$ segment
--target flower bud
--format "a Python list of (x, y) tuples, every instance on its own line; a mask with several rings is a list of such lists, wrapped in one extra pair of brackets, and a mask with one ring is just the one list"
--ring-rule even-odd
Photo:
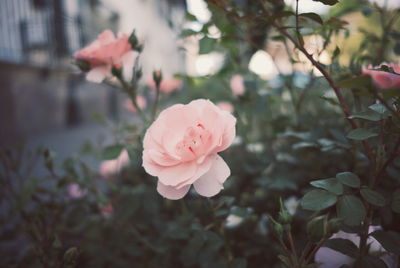
[(75, 65), (76, 63), (76, 65), (82, 72), (86, 72), (90, 71), (91, 67), (89, 63), (90, 62), (88, 62), (84, 60), (76, 60)]
[(278, 217), (279, 222), (285, 225), (289, 225), (291, 223), (292, 219), (292, 215), (290, 215), (283, 204), (281, 197), (280, 200), (280, 206), (279, 219)]
[(274, 220), (272, 216), (269, 216), (269, 218), (272, 224), (273, 230), (278, 237), (281, 237), (282, 236), (284, 231), (284, 227), (281, 224)]
[(310, 221), (307, 224), (307, 232), (311, 240), (311, 241), (316, 242), (320, 240), (327, 235), (328, 229), (327, 231), (328, 224), (326, 215), (322, 215), (324, 216), (319, 216), (314, 218)]
[(122, 78), (122, 73), (121, 68), (116, 67), (118, 66), (113, 66), (112, 69), (112, 73), (115, 77), (120, 78)]
[(328, 221), (328, 227), (329, 237), (332, 234), (337, 233), (339, 230), (342, 223), (342, 220), (338, 218), (333, 218)]
[(138, 45), (138, 41), (137, 37), (135, 33), (135, 30), (133, 30), (133, 31), (129, 37), (129, 39), (128, 40), (132, 47), (132, 49), (136, 50), (136, 48)]
[(159, 71), (154, 71), (153, 74), (153, 79), (157, 86), (158, 88), (162, 80), (162, 74), (161, 70), (157, 70)]
[(136, 79), (138, 80), (142, 77), (143, 73), (141, 68), (137, 68), (136, 74), (134, 75), (136, 75)]

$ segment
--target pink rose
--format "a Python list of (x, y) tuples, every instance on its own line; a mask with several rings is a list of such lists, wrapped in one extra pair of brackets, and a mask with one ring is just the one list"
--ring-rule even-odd
[(233, 95), (238, 96), (243, 95), (245, 92), (244, 80), (242, 75), (237, 74), (232, 77), (230, 81), (230, 85)]
[[(362, 73), (366, 75), (370, 75), (374, 83), (379, 87), (383, 89), (388, 89), (393, 88), (400, 87), (400, 74), (395, 74), (383, 71), (371, 70), (373, 69), (380, 68), (378, 67), (372, 67), (371, 65), (367, 67), (369, 68), (364, 68), (362, 69)], [(393, 68), (394, 72), (399, 73), (400, 73), (400, 65), (382, 63), (385, 65), (389, 67)]]
[[(336, 268), (346, 264), (351, 266), (354, 262), (356, 260), (352, 258), (332, 249), (326, 247), (322, 247), (315, 253), (315, 262), (322, 264), (317, 267), (324, 268)], [(377, 240), (370, 236), (367, 241), (369, 245), (369, 252), (377, 254), (378, 252), (380, 257), (389, 268), (394, 268), (398, 267), (397, 256), (393, 254), (386, 251)], [(352, 241), (355, 245), (359, 245), (360, 237), (356, 234), (348, 233), (341, 231), (337, 232), (330, 238), (339, 238), (346, 239)], [(381, 229), (381, 227), (377, 226), (370, 226), (369, 233)]]
[[(169, 93), (181, 87), (181, 80), (171, 77), (173, 78), (163, 78), (160, 84), (160, 91), (164, 93)], [(156, 85), (152, 77), (149, 77), (146, 81), (147, 86), (151, 88), (152, 90), (156, 90)]]
[(123, 150), (117, 158), (112, 160), (108, 160), (102, 161), (99, 168), (101, 176), (105, 178), (108, 178), (117, 173), (125, 166), (129, 163), (129, 156), (127, 150)]
[(234, 109), (234, 107), (230, 102), (224, 101), (220, 101), (222, 102), (218, 102), (217, 105), (220, 109), (227, 111), (231, 113), (233, 113)]
[(73, 183), (68, 186), (68, 197), (72, 199), (77, 199), (81, 198), (85, 196), (87, 192), (86, 189), (82, 189), (77, 183)]
[(200, 195), (208, 197), (216, 195), (223, 188), (223, 184), (230, 174), (230, 170), (226, 163), (217, 153), (222, 151), (229, 147), (235, 138), (235, 129), (236, 119), (229, 113), (222, 110), (208, 100), (201, 99), (193, 101), (186, 105), (176, 104), (162, 111), (155, 122), (150, 126), (145, 135), (143, 145), (143, 166), (147, 173), (158, 178), (157, 191), (166, 198), (175, 200), (184, 197), (193, 183), (195, 189)]
[(121, 34), (116, 38), (112, 31), (108, 30), (104, 30), (98, 37), (99, 38), (81, 50), (75, 53), (74, 57), (78, 60), (82, 60), (87, 62), (90, 64), (91, 68), (86, 77), (88, 81), (99, 83), (103, 81), (107, 77), (111, 77), (112, 75), (111, 71), (113, 66), (120, 68), (122, 67), (123, 76), (125, 80), (130, 81), (133, 74), (133, 69), (138, 53), (135, 51), (131, 50), (131, 45), (128, 40), (129, 38), (126, 34)]
[[(147, 104), (147, 102), (145, 98), (143, 96), (139, 95), (136, 98), (136, 102), (140, 109), (142, 109), (146, 108)], [(134, 113), (136, 113), (136, 109), (132, 103), (133, 102), (129, 99), (126, 99), (124, 102), (124, 107), (128, 110)]]

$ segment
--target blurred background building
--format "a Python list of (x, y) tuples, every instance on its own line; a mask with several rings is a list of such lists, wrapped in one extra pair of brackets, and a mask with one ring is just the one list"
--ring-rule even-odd
[(121, 112), (121, 96), (106, 86), (84, 82), (84, 78), (73, 65), (73, 53), (92, 41), (102, 31), (108, 28), (115, 32), (122, 31), (129, 34), (135, 28), (139, 37), (146, 45), (141, 60), (145, 76), (155, 68), (169, 68), (166, 72), (174, 73), (184, 70), (184, 55), (178, 49), (177, 40), (186, 10), (185, 0), (34, 0), (1, 0), (0, 5), (0, 143), (9, 143), (22, 138), (27, 139), (47, 133), (64, 130), (74, 125), (84, 125), (89, 122), (93, 114), (99, 114), (104, 116), (118, 118)]

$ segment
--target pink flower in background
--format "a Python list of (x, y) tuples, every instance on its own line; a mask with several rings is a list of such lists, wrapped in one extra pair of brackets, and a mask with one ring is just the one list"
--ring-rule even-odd
[(108, 178), (119, 172), (122, 168), (128, 164), (129, 164), (129, 156), (127, 150), (123, 150), (117, 158), (112, 160), (106, 160), (102, 161), (99, 168), (101, 176), (105, 178)]
[[(145, 98), (143, 96), (139, 95), (136, 98), (136, 102), (140, 109), (142, 109), (146, 108), (147, 104), (147, 102)], [(124, 107), (128, 110), (134, 113), (136, 113), (136, 109), (132, 103), (133, 102), (129, 99), (126, 99), (124, 102)]]
[[(341, 265), (351, 265), (354, 263), (355, 259), (352, 258), (332, 249), (325, 247), (321, 247), (315, 255), (315, 262), (321, 264), (318, 268), (334, 268), (341, 267)], [(368, 237), (367, 243), (370, 244), (370, 253), (379, 253), (380, 257), (386, 264), (388, 268), (394, 268), (398, 267), (397, 256), (393, 254), (386, 251), (377, 240), (372, 237)], [(347, 233), (340, 231), (334, 234), (331, 238), (339, 238), (346, 239), (351, 241), (358, 246), (360, 238), (357, 234)], [(379, 226), (371, 226), (368, 233), (381, 229)]]
[[(374, 83), (379, 87), (383, 89), (388, 89), (393, 88), (400, 87), (400, 75), (387, 72), (383, 71), (372, 70), (370, 69), (375, 69), (380, 67), (372, 67), (371, 65), (367, 67), (369, 68), (364, 68), (362, 69), (362, 73), (366, 75), (370, 75)], [(393, 68), (394, 72), (399, 73), (400, 73), (400, 65), (394, 64), (390, 64), (382, 63), (385, 65), (389, 67)]]
[(238, 75), (235, 75), (231, 78), (230, 83), (231, 90), (233, 94), (233, 95), (238, 96), (242, 95), (245, 93), (245, 89), (244, 80), (242, 75), (236, 74)]
[(114, 209), (111, 203), (108, 204), (100, 206), (100, 210), (103, 217), (108, 218), (113, 214)]
[[(169, 93), (181, 87), (181, 80), (180, 80), (176, 78), (173, 77), (169, 78), (163, 78), (160, 84), (160, 91), (164, 93)], [(151, 89), (155, 91), (156, 89), (156, 85), (152, 77), (149, 77), (146, 81), (147, 86), (151, 88)]]
[(166, 198), (175, 200), (184, 197), (193, 183), (194, 188), (200, 195), (208, 197), (216, 195), (223, 188), (223, 184), (230, 174), (230, 170), (226, 163), (217, 153), (222, 151), (229, 147), (235, 138), (235, 131), (236, 119), (229, 113), (222, 110), (208, 100), (200, 99), (191, 102), (187, 105), (179, 104), (174, 105), (162, 111), (155, 122), (150, 126), (145, 135), (143, 145), (143, 166), (147, 173), (158, 178), (157, 191)]
[(105, 30), (100, 34), (96, 40), (81, 50), (75, 53), (74, 57), (78, 60), (82, 60), (87, 62), (90, 64), (91, 68), (86, 77), (88, 81), (99, 83), (103, 81), (107, 77), (111, 77), (112, 75), (111, 71), (113, 66), (120, 68), (122, 67), (123, 76), (125, 80), (130, 81), (133, 74), (133, 69), (138, 53), (135, 51), (131, 50), (131, 45), (128, 40), (130, 38), (124, 34), (119, 34), (117, 38), (111, 30)]
[(224, 101), (220, 101), (222, 102), (218, 102), (217, 105), (220, 109), (227, 111), (231, 113), (233, 113), (234, 109), (234, 107), (230, 102)]
[(68, 186), (68, 197), (72, 199), (77, 199), (81, 198), (86, 195), (87, 191), (86, 189), (82, 189), (77, 183), (73, 183)]

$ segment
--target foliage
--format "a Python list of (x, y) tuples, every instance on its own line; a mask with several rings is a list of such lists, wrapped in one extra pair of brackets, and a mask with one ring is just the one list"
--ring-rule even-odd
[[(215, 74), (197, 77), (180, 74), (184, 89), (161, 95), (158, 80), (156, 94), (140, 84), (141, 72), (136, 65), (134, 78), (127, 84), (120, 75), (118, 87), (130, 97), (142, 122), (138, 124), (122, 126), (117, 131), (116, 142), (105, 147), (90, 142), (85, 151), (64, 160), (57, 158), (53, 152), (43, 149), (32, 152), (21, 146), (1, 149), (1, 193), (3, 197), (1, 217), (1, 267), (265, 267), (317, 267), (313, 256), (323, 245), (355, 259), (354, 267), (386, 267), (382, 260), (369, 252), (368, 238), (373, 237), (389, 252), (399, 255), (400, 209), (400, 121), (398, 88), (382, 91), (369, 76), (360, 75), (363, 66), (391, 61), (398, 54), (399, 36), (398, 12), (367, 3), (355, 4), (351, 1), (324, 0), (319, 2), (333, 6), (330, 14), (322, 16), (314, 13), (300, 13), (278, 1), (209, 1), (208, 6), (213, 16), (199, 31), (183, 30), (182, 37), (193, 36), (199, 39), (199, 54), (224, 53), (224, 64)], [(224, 190), (214, 198), (205, 199), (192, 192), (181, 201), (165, 200), (156, 193), (156, 180), (144, 172), (141, 166), (142, 136), (160, 108), (175, 103), (185, 103), (197, 98), (208, 98), (214, 102), (228, 101), (233, 104), (237, 121), (237, 142), (222, 155), (231, 169), (231, 176), (224, 185)], [(257, 50), (269, 51), (278, 42), (285, 52), (293, 71), (288, 74), (281, 72), (273, 79), (264, 80), (247, 68), (251, 58)], [(107, 180), (85, 163), (86, 154), (97, 160), (115, 159), (126, 148), (130, 159), (129, 165)], [(239, 96), (233, 95), (229, 87), (230, 77), (238, 73), (244, 77), (246, 92)], [(359, 235), (359, 243), (342, 238), (328, 239), (340, 230)], [(363, 23), (358, 30), (349, 26), (344, 17), (349, 14), (362, 17)], [(293, 214), (280, 198), (287, 201), (290, 196), (301, 200), (300, 206)], [(136, 103), (136, 94), (142, 94), (155, 105), (141, 110)], [(70, 184), (77, 184), (85, 194), (78, 198), (67, 197)], [(306, 46), (315, 35), (323, 41), (317, 51), (309, 52)], [(39, 166), (44, 166), (47, 173), (34, 176), (32, 171)], [(303, 62), (312, 63), (307, 71), (300, 71), (296, 66)], [(219, 29), (220, 37), (210, 35), (211, 27)], [(379, 225), (383, 229), (368, 233), (371, 225)], [(344, 49), (350, 44), (358, 46), (356, 51)], [(378, 71), (395, 74), (393, 70), (383, 68)], [(366, 25), (380, 26), (378, 33)], [(196, 21), (194, 15), (188, 14), (187, 20)], [(113, 211), (105, 209), (110, 204)]]

